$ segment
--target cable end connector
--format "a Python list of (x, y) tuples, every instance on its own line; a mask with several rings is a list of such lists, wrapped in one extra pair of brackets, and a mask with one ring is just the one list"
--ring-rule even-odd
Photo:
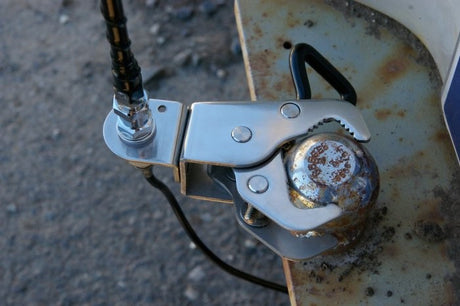
[(124, 142), (136, 144), (146, 142), (152, 137), (155, 131), (155, 122), (148, 104), (148, 98), (146, 93), (135, 101), (126, 94), (118, 91), (114, 93), (113, 102), (113, 111), (118, 116), (117, 123), (117, 131), (119, 136)]

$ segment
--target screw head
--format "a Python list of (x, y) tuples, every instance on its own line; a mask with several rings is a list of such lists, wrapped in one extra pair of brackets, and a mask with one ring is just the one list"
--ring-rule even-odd
[(284, 117), (288, 119), (292, 119), (298, 117), (300, 114), (300, 110), (299, 106), (294, 103), (285, 103), (281, 108), (281, 113)]
[(254, 175), (256, 176), (252, 176), (248, 181), (248, 188), (254, 193), (260, 194), (265, 192), (268, 190), (269, 184), (268, 180), (263, 176), (261, 175)]
[(245, 143), (249, 141), (252, 137), (252, 132), (248, 127), (242, 126), (237, 126), (232, 130), (231, 135), (234, 141), (238, 142), (239, 143)]

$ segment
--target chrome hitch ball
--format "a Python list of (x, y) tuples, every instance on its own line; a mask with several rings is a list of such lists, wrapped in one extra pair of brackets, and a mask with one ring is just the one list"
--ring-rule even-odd
[(290, 200), (297, 207), (303, 209), (319, 208), (332, 203), (341, 208), (342, 214), (337, 218), (311, 231), (304, 233), (294, 233), (303, 236), (314, 236), (328, 234), (335, 236), (339, 242), (339, 248), (350, 244), (358, 238), (364, 227), (365, 221), (377, 197), (379, 186), (379, 175), (375, 161), (366, 149), (353, 139), (334, 133), (324, 133), (311, 136), (299, 142), (288, 151), (285, 156), (285, 163), (288, 176)]

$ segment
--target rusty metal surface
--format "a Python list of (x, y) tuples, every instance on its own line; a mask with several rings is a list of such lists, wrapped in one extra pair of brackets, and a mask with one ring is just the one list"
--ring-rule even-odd
[[(429, 60), (421, 58), (422, 50), (399, 38), (401, 29), (376, 13), (371, 13), (377, 22), (368, 21), (350, 5), (350, 12), (344, 4), (339, 9), (323, 1), (236, 1), (235, 8), (252, 100), (274, 100), (291, 99), (295, 96), (288, 65), (289, 47), (297, 43), (309, 43), (318, 50), (350, 80), (358, 95), (358, 104), (374, 137), (366, 146), (373, 155), (380, 170), (381, 186), (380, 194), (361, 241), (345, 253), (330, 254), (299, 263), (284, 262), (286, 275), (291, 292), (291, 303), (299, 305), (365, 304), (390, 305), (400, 304), (417, 305), (454, 305), (458, 296), (458, 273), (455, 267), (459, 252), (459, 228), (457, 208), (460, 200), (460, 176), (453, 149), (442, 118), (440, 103), (440, 81)], [(337, 97), (335, 91), (319, 78), (310, 77), (313, 98)], [(309, 76), (314, 74), (308, 68)]]

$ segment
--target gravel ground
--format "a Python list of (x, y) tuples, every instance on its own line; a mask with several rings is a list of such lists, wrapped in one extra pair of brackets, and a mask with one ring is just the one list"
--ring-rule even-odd
[[(288, 305), (287, 296), (236, 279), (217, 268), (192, 246), (161, 196), (144, 182), (140, 172), (114, 156), (106, 147), (102, 138), (102, 123), (111, 106), (111, 81), (108, 45), (97, 1), (47, 0), (1, 0), (0, 6), (0, 100), (3, 110), (0, 115), (2, 131), (0, 153), (0, 305), (7, 305), (236, 305)], [(134, 52), (144, 72), (144, 77), (151, 97), (189, 102), (200, 100), (247, 100), (249, 95), (233, 17), (232, 1), (180, 1), (124, 0)], [(284, 278), (279, 258), (239, 229), (229, 205), (200, 202), (180, 197), (185, 211), (204, 240), (228, 262), (256, 274), (282, 283)], [(159, 170), (160, 175), (179, 194), (169, 170)]]

